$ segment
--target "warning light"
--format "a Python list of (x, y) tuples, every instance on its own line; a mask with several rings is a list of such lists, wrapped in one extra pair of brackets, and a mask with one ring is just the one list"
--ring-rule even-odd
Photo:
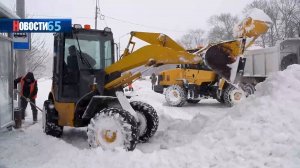
[(91, 26), (87, 24), (85, 26), (84, 24), (84, 29), (89, 30), (91, 29)]

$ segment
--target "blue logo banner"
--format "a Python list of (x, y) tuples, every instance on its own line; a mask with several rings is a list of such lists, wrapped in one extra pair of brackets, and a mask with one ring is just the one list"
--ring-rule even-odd
[(37, 32), (35, 33), (42, 32), (71, 32), (72, 28), (72, 20), (70, 19), (0, 19), (0, 32), (17, 33), (22, 33)]

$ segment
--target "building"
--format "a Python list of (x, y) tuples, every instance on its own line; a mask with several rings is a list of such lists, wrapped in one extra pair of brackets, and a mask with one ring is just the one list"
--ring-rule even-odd
[[(13, 46), (12, 39), (12, 34), (8, 33), (0, 33), (0, 94), (1, 92), (0, 99), (0, 129), (11, 126), (13, 123), (13, 78), (14, 52), (12, 46)], [(19, 18), (19, 17), (6, 7), (0, 1), (0, 19), (7, 18)]]

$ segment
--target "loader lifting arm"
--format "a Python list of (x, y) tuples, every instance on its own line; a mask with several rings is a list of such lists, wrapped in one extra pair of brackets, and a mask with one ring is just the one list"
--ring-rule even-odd
[[(197, 64), (202, 62), (202, 58), (189, 53), (182, 47), (169, 37), (167, 35), (159, 33), (141, 32), (131, 32), (131, 36), (128, 45), (123, 54), (120, 60), (105, 69), (106, 74), (111, 74), (115, 72), (124, 72), (135, 68), (143, 65), (148, 66), (159, 66), (165, 64)], [(112, 81), (105, 85), (105, 89), (113, 89), (133, 81), (141, 76), (140, 72), (136, 74), (132, 75), (130, 71), (122, 76)], [(150, 44), (133, 51), (136, 43), (132, 41), (133, 37), (140, 39)], [(131, 50), (129, 49), (132, 44)]]
[[(124, 72), (143, 65), (149, 66), (153, 65), (172, 64), (196, 64), (200, 62), (201, 58), (189, 53), (182, 47), (169, 37), (167, 35), (159, 33), (139, 32), (131, 32), (131, 36), (128, 45), (123, 54), (120, 60), (105, 69), (105, 72), (108, 74), (119, 71), (120, 72)], [(135, 44), (132, 40), (134, 36), (135, 37), (150, 44), (142, 47), (135, 51), (133, 51)], [(131, 44), (133, 45), (131, 51), (128, 50)]]
[[(200, 56), (201, 52), (206, 52), (205, 54), (205, 63), (214, 71), (229, 82), (236, 82), (236, 75), (243, 72), (245, 61), (238, 58), (243, 54), (245, 49), (251, 45), (259, 36), (267, 32), (269, 27), (269, 23), (259, 20), (255, 20), (250, 17), (248, 17), (241, 22), (236, 29), (237, 33), (237, 40), (223, 42), (213, 45), (209, 45), (198, 52), (192, 54), (186, 51), (186, 50), (165, 34), (160, 33), (140, 32), (131, 32), (131, 36), (127, 46), (120, 60), (105, 69), (106, 74), (111, 74), (115, 72), (124, 72), (143, 65), (148, 66), (159, 66), (165, 64), (196, 64), (203, 63), (204, 61)], [(142, 73), (139, 73), (132, 75), (130, 71), (122, 76), (112, 81), (105, 85), (105, 89), (112, 89), (126, 84), (140, 77)], [(137, 38), (150, 44), (133, 51), (136, 43), (132, 41), (133, 37)], [(246, 38), (252, 38), (252, 41), (246, 45)], [(238, 73), (238, 68), (242, 70)], [(132, 46), (130, 51), (131, 44)]]

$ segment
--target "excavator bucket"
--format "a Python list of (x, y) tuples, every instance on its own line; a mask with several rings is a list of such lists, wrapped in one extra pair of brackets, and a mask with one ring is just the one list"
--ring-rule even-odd
[(205, 57), (205, 63), (213, 70), (219, 75), (227, 80), (227, 81), (234, 82), (238, 72), (240, 72), (244, 68), (242, 65), (243, 61), (244, 60), (239, 58), (240, 54), (240, 46), (241, 44), (239, 40), (234, 40), (236, 41), (230, 41), (217, 44), (210, 47), (209, 48), (206, 52)]
[[(234, 28), (234, 36), (239, 39), (231, 41), (224, 42), (218, 43), (220, 44), (213, 45), (207, 49), (205, 56), (205, 61), (207, 65), (219, 75), (225, 79), (230, 82), (235, 83), (239, 81), (239, 77), (243, 75), (243, 71), (245, 64), (245, 58), (243, 58), (243, 54), (246, 48), (253, 44), (254, 41), (261, 35), (267, 32), (271, 24), (271, 19), (259, 9), (256, 9), (252, 15), (254, 16), (258, 14), (257, 13), (265, 19), (260, 19), (249, 17), (245, 19)], [(248, 41), (246, 40), (251, 39)]]

